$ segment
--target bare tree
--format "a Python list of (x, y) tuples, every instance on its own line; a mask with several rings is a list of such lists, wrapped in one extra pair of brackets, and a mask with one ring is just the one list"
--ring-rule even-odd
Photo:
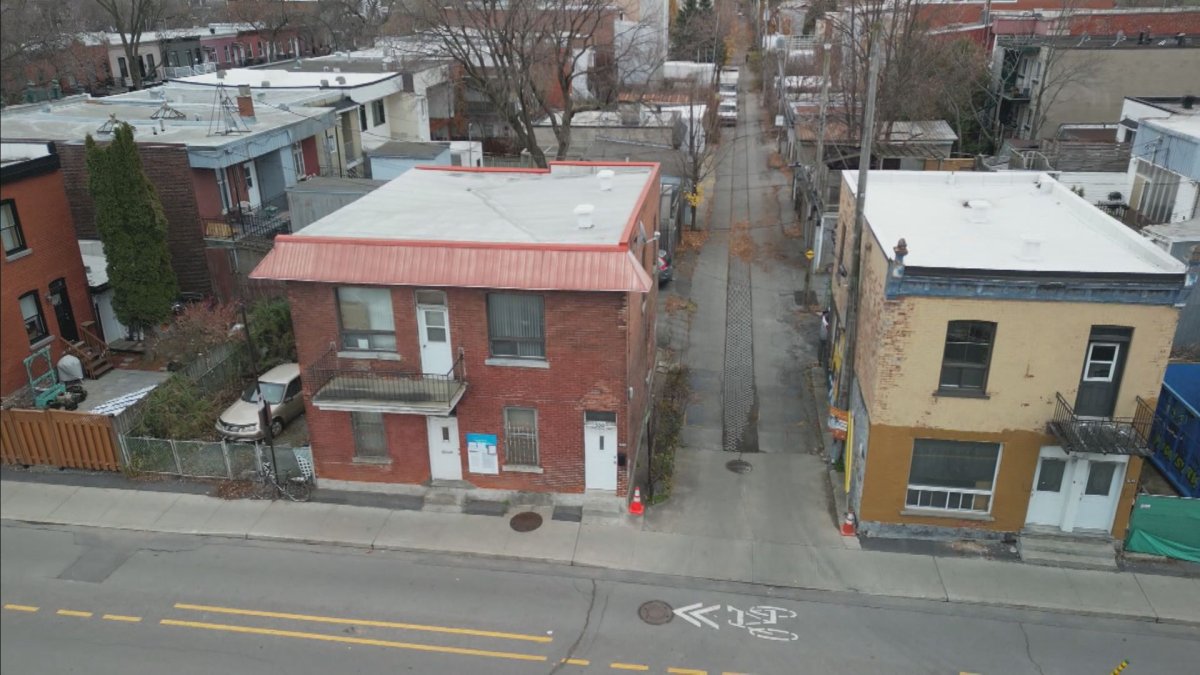
[(276, 59), (276, 46), (279, 35), (285, 31), (302, 29), (310, 18), (307, 12), (298, 7), (298, 3), (288, 0), (239, 0), (226, 4), (223, 13), (226, 19), (236, 23), (246, 24), (254, 28), (259, 35), (267, 38), (268, 48), (266, 55), (267, 61)]
[(1070, 25), (1075, 14), (1075, 0), (1067, 0), (1053, 21), (1049, 36), (1034, 39), (1041, 42), (1038, 59), (1040, 74), (1035, 90), (1031, 92), (1030, 139), (1041, 138), (1044, 127), (1056, 103), (1065, 90), (1087, 83), (1097, 71), (1096, 60), (1074, 56), (1075, 49), (1087, 41), (1087, 35), (1078, 38), (1070, 36)]
[[(373, 45), (375, 39), (381, 35), (384, 27), (388, 25), (396, 14), (404, 13), (395, 11), (405, 4), (407, 0), (317, 0), (316, 5), (315, 19), (327, 32), (335, 49), (351, 49)], [(452, 5), (456, 3), (448, 2), (444, 4)]]
[(704, 198), (702, 187), (704, 181), (716, 168), (719, 150), (724, 146), (714, 143), (711, 133), (715, 128), (715, 99), (710, 88), (701, 88), (693, 82), (689, 95), (687, 110), (682, 112), (686, 126), (685, 136), (673, 162), (672, 172), (685, 178), (690, 187), (687, 197), (690, 205), (689, 229), (696, 230), (698, 208)]
[(167, 13), (168, 0), (94, 0), (112, 23), (112, 27), (119, 37), (133, 83), (132, 89), (141, 89), (143, 82), (142, 71), (138, 66), (140, 59), (140, 50), (143, 34), (156, 28)]
[(617, 30), (618, 9), (608, 0), (467, 0), (453, 4), (440, 0), (413, 0), (393, 10), (404, 15), (421, 37), (421, 50), (431, 47), (457, 65), (467, 88), (481, 95), (512, 131), (519, 146), (525, 149), (538, 166), (547, 166), (546, 152), (538, 145), (534, 131), (536, 122), (547, 118), (557, 141), (556, 158), (565, 158), (570, 151), (572, 122), (579, 111), (600, 108), (614, 101), (621, 81), (630, 74), (619, 67), (631, 55), (645, 56), (644, 43), (652, 31), (639, 31), (636, 24)]

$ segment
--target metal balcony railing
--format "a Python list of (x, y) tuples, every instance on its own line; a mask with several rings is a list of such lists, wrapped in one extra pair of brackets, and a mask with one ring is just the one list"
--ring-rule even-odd
[(349, 403), (354, 402), (394, 404), (404, 407), (444, 409), (454, 404), (467, 386), (463, 354), (460, 352), (450, 370), (444, 374), (423, 373), (394, 362), (340, 357), (336, 349), (330, 349), (307, 369), (307, 382), (314, 393), (314, 403)]
[(221, 220), (205, 220), (205, 238), (231, 241), (239, 241), (245, 239), (254, 239), (269, 240), (280, 234), (291, 233), (291, 220), (286, 194), (267, 201), (255, 209), (244, 206), (232, 208)]
[(1047, 425), (1047, 431), (1056, 437), (1066, 453), (1081, 452), (1146, 456), (1150, 454), (1148, 441), (1155, 410), (1145, 401), (1137, 396), (1135, 415), (1131, 418), (1107, 418), (1079, 417), (1061, 393), (1057, 393), (1054, 417)]

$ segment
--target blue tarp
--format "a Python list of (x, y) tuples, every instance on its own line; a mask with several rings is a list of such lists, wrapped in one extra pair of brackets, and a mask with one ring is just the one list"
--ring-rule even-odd
[(1200, 364), (1171, 364), (1167, 368), (1162, 389), (1150, 435), (1151, 461), (1163, 474), (1176, 490), (1186, 497), (1200, 497)]

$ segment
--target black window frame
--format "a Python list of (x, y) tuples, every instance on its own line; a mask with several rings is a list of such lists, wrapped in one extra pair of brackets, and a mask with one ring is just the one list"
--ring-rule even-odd
[[(997, 328), (996, 322), (976, 320), (954, 320), (947, 323), (946, 335), (943, 344), (943, 356), (937, 386), (937, 393), (954, 395), (981, 396), (986, 394), (990, 370), (990, 363), (994, 350)], [(986, 346), (986, 354), (982, 362), (962, 359), (952, 359), (948, 353), (953, 345), (964, 345), (968, 347)], [(967, 371), (983, 372), (979, 385), (964, 384), (964, 376)], [(970, 339), (977, 328), (987, 328), (988, 336), (986, 341)], [(965, 339), (954, 339), (956, 328), (960, 329), (965, 326)], [(948, 378), (948, 372), (957, 371), (957, 378)]]
[[(334, 292), (338, 323), (338, 343), (340, 351), (359, 352), (381, 352), (396, 353), (398, 348), (397, 334), (395, 326), (395, 317), (394, 300), (391, 289), (386, 287), (377, 287), (348, 285), (335, 287)], [(388, 308), (391, 313), (391, 329), (354, 329), (346, 327), (342, 309), (343, 301), (341, 291), (350, 289), (386, 292), (388, 301)], [(369, 343), (373, 343), (375, 336), (391, 336), (391, 344), (387, 346), (376, 346), (370, 344), (366, 347), (347, 343), (348, 336), (366, 336)]]
[[(488, 293), (486, 298), (487, 322), (489, 355), (495, 358), (546, 361), (546, 339), (545, 300), (543, 295), (520, 293)], [(541, 320), (539, 337), (504, 334), (497, 335), (498, 322), (494, 315), (493, 301), (500, 298), (536, 298), (540, 306), (539, 311)], [(527, 347), (525, 351), (529, 352), (528, 346), (537, 345), (537, 354), (521, 354), (523, 344)], [(497, 350), (497, 343), (512, 344), (512, 349)]]
[(386, 107), (383, 99), (378, 99), (372, 102), (372, 117), (373, 127), (385, 124), (387, 120), (386, 115)]
[(24, 235), (15, 201), (11, 199), (0, 200), (0, 211), (7, 207), (11, 217), (12, 225), (8, 228), (4, 228), (0, 224), (0, 231), (7, 229), (13, 233), (18, 244), (17, 246), (11, 249), (4, 245), (4, 253), (5, 257), (10, 257), (24, 251), (28, 250), (28, 243)]
[[(18, 298), (18, 307), (21, 312), (27, 335), (31, 346), (36, 345), (50, 337), (49, 329), (41, 303), (38, 291), (34, 290), (20, 295)], [(21, 303), (27, 297), (32, 297), (36, 311), (36, 315), (32, 317), (26, 317), (24, 311), (21, 307)], [(41, 334), (36, 337), (30, 332), (30, 323), (31, 319), (35, 319), (40, 325)]]

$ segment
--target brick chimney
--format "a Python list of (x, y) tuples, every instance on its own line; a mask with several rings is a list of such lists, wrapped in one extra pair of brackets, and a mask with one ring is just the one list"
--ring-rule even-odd
[(255, 112), (250, 87), (244, 85), (238, 87), (237, 104), (239, 115), (243, 118), (249, 120), (253, 120), (255, 116)]

